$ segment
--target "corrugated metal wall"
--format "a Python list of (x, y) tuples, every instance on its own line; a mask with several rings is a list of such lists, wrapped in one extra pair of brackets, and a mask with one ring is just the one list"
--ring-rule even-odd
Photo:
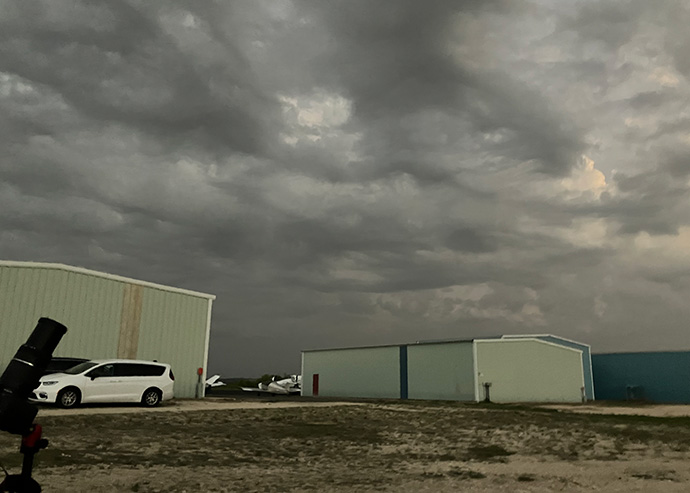
[(302, 352), (302, 395), (312, 396), (312, 383), (314, 373), (319, 375), (319, 396), (346, 397), (386, 398), (400, 398), (400, 346), (395, 346), (379, 347), (310, 351)]
[(473, 347), (472, 342), (459, 342), (455, 343), (407, 345), (408, 363), (408, 397), (412, 399), (426, 399), (471, 401), (475, 400), (475, 391)]
[(513, 335), (503, 336), (503, 338), (535, 338), (567, 347), (570, 347), (582, 351), (582, 359), (585, 384), (586, 400), (594, 400), (595, 398), (594, 384), (592, 368), (592, 360), (590, 347), (591, 346), (550, 334), (539, 334), (537, 335)]
[(175, 386), (176, 395), (194, 397), (197, 379), (197, 369), (204, 366), (206, 322), (209, 300), (201, 298), (197, 298), (177, 293), (167, 292), (145, 287), (139, 333), (138, 359), (157, 360), (171, 364), (176, 377)]
[(664, 403), (690, 403), (690, 351), (681, 352), (653, 352), (631, 353), (596, 354), (592, 355), (592, 361), (596, 395), (596, 399), (609, 400), (643, 400)]
[(66, 325), (69, 329), (53, 355), (80, 357), (92, 359), (113, 358), (154, 359), (171, 364), (176, 375), (175, 392), (177, 397), (194, 397), (197, 379), (196, 368), (205, 366), (206, 333), (210, 299), (164, 290), (91, 274), (53, 267), (6, 265), (0, 264), (0, 333), (2, 337), (0, 348), (0, 366), (3, 370), (20, 345), (24, 343), (40, 317), (50, 317)]
[(4, 368), (19, 347), (26, 339), (41, 316), (52, 318), (66, 325), (69, 331), (55, 350), (55, 356), (69, 356), (95, 358), (115, 358), (119, 335), (120, 319), (123, 295), (123, 283), (108, 281), (93, 276), (48, 268), (33, 268), (10, 267), (0, 265), (0, 332), (3, 337), (3, 343), (0, 347), (0, 365)]
[(477, 382), (480, 400), (484, 398), (483, 384), (487, 382), (491, 383), (490, 392), (491, 400), (495, 402), (581, 402), (584, 382), (581, 351), (535, 339), (502, 339), (498, 340), (475, 340), (478, 377)]
[(337, 397), (399, 398), (471, 401), (484, 399), (483, 383), (490, 382), (491, 400), (495, 402), (581, 402), (585, 386), (582, 353), (579, 349), (534, 338), (515, 338), (418, 343), (406, 345), (306, 351), (302, 352), (303, 396), (313, 396), (313, 376), (319, 377), (319, 395)]

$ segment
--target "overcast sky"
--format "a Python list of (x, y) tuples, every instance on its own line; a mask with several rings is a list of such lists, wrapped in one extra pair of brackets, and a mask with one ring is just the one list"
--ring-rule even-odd
[(340, 1), (0, 1), (0, 259), (58, 262), (214, 294), (209, 370), (231, 377), (300, 371), (300, 349), (394, 343), (515, 333), (552, 333), (591, 344), (594, 352), (690, 348), (690, 12), (687, 1), (456, 1), (348, 0)]

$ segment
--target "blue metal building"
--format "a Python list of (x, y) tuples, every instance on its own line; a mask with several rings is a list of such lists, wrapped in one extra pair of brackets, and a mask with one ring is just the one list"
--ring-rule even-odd
[(669, 351), (667, 352), (645, 352), (596, 354), (592, 355), (592, 364), (594, 380), (596, 388), (596, 400), (644, 400), (652, 402), (669, 403), (690, 403), (690, 351)]

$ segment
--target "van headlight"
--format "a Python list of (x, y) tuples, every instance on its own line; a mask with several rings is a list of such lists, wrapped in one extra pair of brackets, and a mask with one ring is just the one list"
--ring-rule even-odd
[(45, 386), (49, 386), (54, 385), (58, 383), (58, 381), (45, 381), (41, 383), (43, 384), (41, 385)]

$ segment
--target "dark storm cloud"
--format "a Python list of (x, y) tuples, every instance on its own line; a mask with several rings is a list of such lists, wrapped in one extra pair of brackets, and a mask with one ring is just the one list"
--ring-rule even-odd
[(668, 171), (674, 178), (681, 179), (690, 175), (690, 148), (686, 149), (680, 149), (675, 152), (666, 159), (663, 164), (664, 169)]
[(484, 82), (491, 90), (479, 97), (488, 106), (489, 110), (477, 109), (474, 113), (479, 130), (485, 132), (506, 131), (507, 137), (504, 142), (496, 146), (496, 150), (505, 156), (522, 161), (537, 160), (539, 171), (554, 175), (567, 175), (575, 164), (584, 147), (582, 140), (582, 131), (566, 118), (551, 111), (547, 103), (537, 92), (518, 83), (490, 81)]
[[(453, 15), (466, 10), (475, 11), (482, 2), (466, 2), (460, 7), (455, 2), (433, 1), (423, 5), (416, 2), (378, 2), (374, 6), (361, 2), (341, 2), (321, 5), (319, 18), (326, 22), (334, 41), (333, 50), (323, 54), (324, 78), (331, 85), (341, 87), (353, 98), (356, 112), (366, 118), (387, 117), (392, 114), (400, 116), (427, 107), (444, 108), (455, 103), (463, 86), (471, 82), (472, 76), (453, 63), (447, 43), (449, 23)], [(301, 2), (301, 7), (313, 12), (311, 4)], [(339, 69), (330, 71), (336, 65)]]
[(690, 19), (690, 8), (683, 2), (675, 2), (668, 5), (667, 8), (655, 13), (659, 23), (663, 23), (666, 29), (664, 31), (665, 47), (673, 59), (676, 69), (686, 77), (690, 76), (690, 56), (688, 55), (686, 47), (690, 41), (690, 35), (682, 26), (687, 24)]
[[(383, 169), (398, 169), (409, 171), (425, 180), (434, 175), (438, 181), (448, 180), (452, 173), (439, 173), (435, 163), (426, 161), (417, 152), (419, 145), (413, 134), (416, 128), (406, 128), (404, 118), (425, 111), (438, 111), (467, 121), (477, 137), (496, 131), (506, 136), (494, 151), (513, 160), (534, 160), (539, 170), (547, 174), (566, 175), (584, 148), (581, 132), (565, 115), (554, 113), (539, 93), (502, 70), (491, 70), (475, 60), (466, 60), (459, 46), (470, 45), (462, 28), (454, 25), (463, 16), (471, 17), (489, 12), (502, 12), (509, 15), (520, 9), (505, 2), (454, 2), (438, 1), (421, 4), (414, 2), (378, 2), (374, 8), (366, 2), (343, 2), (322, 7), (320, 16), (330, 27), (331, 42), (317, 66), (321, 83), (344, 92), (352, 99), (355, 117), (367, 128), (364, 147), (373, 152), (377, 161), (387, 164)], [(412, 159), (390, 161), (389, 148), (412, 154)]]
[(449, 247), (455, 250), (470, 252), (481, 252), (492, 251), (496, 249), (496, 240), (489, 234), (479, 229), (465, 228), (454, 230), (448, 235), (447, 244)]
[(617, 49), (631, 39), (638, 27), (640, 10), (647, 8), (645, 2), (635, 1), (612, 1), (610, 2), (586, 2), (571, 16), (566, 16), (559, 27), (563, 29), (575, 31), (583, 40), (603, 43), (610, 49)]
[[(690, 131), (690, 118), (674, 116), (667, 121), (661, 122), (655, 132), (649, 137), (653, 139), (658, 139), (669, 136), (678, 135), (683, 135)], [(672, 102), (677, 104), (677, 98)]]
[(630, 106), (632, 109), (640, 111), (652, 110), (668, 102), (673, 101), (677, 98), (677, 95), (669, 92), (653, 91), (639, 93), (625, 101), (625, 104)]
[(597, 204), (577, 205), (566, 208), (574, 217), (589, 216), (604, 218), (610, 220), (620, 234), (629, 235), (645, 232), (651, 235), (677, 235), (680, 228), (688, 225), (687, 208), (687, 199), (690, 195), (690, 186), (687, 182), (687, 177), (690, 172), (690, 155), (684, 147), (680, 146), (671, 150), (657, 148), (658, 161), (647, 171), (636, 174), (617, 173), (611, 181), (616, 190), (615, 195), (605, 194)]
[(106, 2), (84, 3), (76, 2), (64, 11), (56, 4), (21, 4), (9, 15), (3, 15), (0, 21), (0, 69), (52, 89), (70, 106), (96, 123), (111, 122), (134, 127), (166, 140), (169, 145), (198, 144), (228, 148), (243, 152), (258, 153), (266, 144), (263, 140), (267, 122), (258, 118), (255, 111), (266, 111), (270, 103), (262, 98), (254, 86), (247, 60), (231, 46), (223, 46), (223, 64), (199, 62), (178, 49), (176, 40), (164, 31), (159, 18), (144, 4), (134, 6), (124, 2)]
[(484, 1), (180, 2), (4, 2), (0, 23), (0, 234), (2, 259), (62, 262), (215, 294), (210, 369), (230, 376), (298, 371), (300, 349), (514, 333), (553, 332), (611, 350), (627, 332), (630, 346), (645, 349), (647, 324), (654, 320), (670, 344), (681, 343), (687, 309), (678, 299), (690, 294), (683, 254), (689, 242), (687, 72), (685, 52), (687, 9), (680, 4), (651, 7), (646, 2), (560, 3)]
[(645, 231), (651, 234), (676, 234), (680, 226), (687, 223), (686, 218), (678, 214), (677, 205), (683, 202), (690, 190), (687, 185), (679, 183), (672, 177), (659, 171), (628, 177), (622, 176), (617, 178), (616, 182), (619, 188), (627, 197), (622, 200), (617, 218), (622, 221), (621, 233), (629, 234)]

